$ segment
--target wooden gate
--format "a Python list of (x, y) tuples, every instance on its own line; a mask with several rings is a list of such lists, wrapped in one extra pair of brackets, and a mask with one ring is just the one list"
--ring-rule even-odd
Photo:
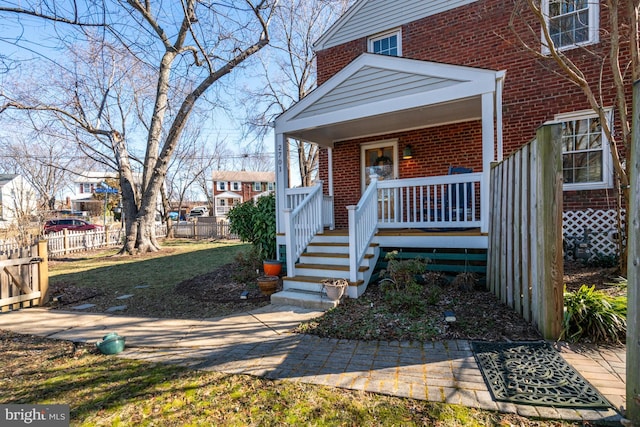
[(10, 311), (44, 304), (48, 298), (48, 273), (47, 250), (47, 240), (42, 240), (31, 247), (0, 253), (0, 311)]
[(491, 190), (488, 265), (488, 285), (493, 293), (527, 320), (533, 323), (546, 339), (558, 339), (561, 332), (563, 313), (562, 203), (562, 156), (558, 125), (545, 125), (538, 129), (536, 140), (524, 146), (503, 161), (492, 166), (490, 186)]

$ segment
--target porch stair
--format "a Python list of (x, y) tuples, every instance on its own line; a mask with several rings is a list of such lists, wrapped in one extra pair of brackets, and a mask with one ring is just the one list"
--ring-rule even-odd
[[(271, 304), (284, 304), (316, 309), (326, 310), (334, 307), (339, 303), (328, 298), (324, 291), (322, 281), (326, 279), (344, 279), (349, 280), (349, 258), (348, 233), (345, 229), (316, 235), (298, 261), (295, 266), (296, 275), (283, 277), (283, 290), (272, 295)], [(357, 281), (350, 282), (345, 294), (351, 297), (359, 297), (364, 291), (378, 259), (379, 249), (377, 244), (371, 244), (358, 269)]]

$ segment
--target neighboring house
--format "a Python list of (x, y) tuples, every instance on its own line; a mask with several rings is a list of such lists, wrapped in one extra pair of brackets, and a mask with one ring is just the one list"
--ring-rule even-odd
[(37, 194), (35, 190), (22, 176), (14, 174), (0, 174), (0, 224), (6, 225), (22, 217), (29, 217), (37, 213)]
[(214, 203), (214, 209), (213, 216), (220, 218), (225, 218), (230, 209), (237, 204), (250, 200), (265, 194), (275, 191), (275, 172), (228, 171), (214, 171), (212, 174)]
[(99, 212), (102, 208), (103, 202), (93, 197), (95, 190), (101, 186), (107, 179), (112, 180), (117, 180), (117, 175), (115, 172), (97, 171), (85, 171), (73, 177), (71, 182), (66, 186), (66, 190), (62, 195), (61, 201), (63, 204), (62, 208), (69, 209), (75, 212), (89, 212), (94, 211)]
[[(522, 48), (509, 27), (513, 4), (498, 0), (458, 0), (402, 1), (359, 0), (316, 42), (318, 87), (275, 120), (277, 226), (279, 251), (288, 263), (284, 291), (299, 289), (319, 292), (323, 277), (348, 277), (350, 298), (363, 294), (378, 255), (378, 248), (418, 248), (431, 251), (447, 249), (486, 251), (489, 228), (489, 173), (492, 162), (499, 161), (535, 137), (537, 128), (548, 122), (563, 123), (564, 209), (611, 208), (613, 176), (609, 146), (597, 119), (580, 88), (561, 77), (551, 59), (538, 59)], [(613, 86), (606, 83), (611, 73), (600, 73), (608, 52), (603, 27), (609, 20), (607, 8), (600, 2), (567, 2), (573, 6), (552, 11), (554, 41), (585, 71), (589, 80), (604, 78), (602, 97), (610, 106), (615, 102)], [(304, 189), (288, 189), (289, 172), (286, 160), (287, 137), (299, 139), (320, 145), (319, 178), (323, 185)], [(371, 219), (353, 208), (370, 200), (376, 204), (377, 218)], [(544, 54), (538, 24), (533, 31), (523, 35)], [(339, 231), (314, 236), (329, 224)], [(577, 47), (587, 45), (590, 53), (604, 58), (601, 62)], [(366, 190), (373, 179), (376, 184), (370, 195)], [(546, 13), (551, 1), (542, 0)]]

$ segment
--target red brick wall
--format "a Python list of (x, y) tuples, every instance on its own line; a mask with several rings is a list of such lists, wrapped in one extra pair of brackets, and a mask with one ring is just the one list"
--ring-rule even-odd
[[(503, 139), (505, 156), (533, 138), (538, 127), (546, 121), (552, 120), (555, 114), (577, 111), (590, 108), (585, 96), (579, 87), (556, 74), (557, 67), (551, 59), (538, 59), (521, 48), (508, 26), (513, 3), (499, 0), (485, 0), (407, 24), (402, 29), (402, 41), (403, 57), (497, 70), (506, 70), (503, 98)], [(613, 104), (615, 94), (610, 81), (606, 81), (611, 74), (607, 57), (608, 41), (607, 32), (602, 28), (609, 20), (607, 7), (600, 6), (601, 43), (587, 47), (589, 51), (601, 56), (602, 60), (579, 48), (564, 52), (584, 71), (589, 80), (597, 83), (601, 72), (605, 79), (602, 95), (608, 105)], [(366, 38), (317, 52), (318, 83), (322, 83), (366, 50)], [(416, 166), (406, 166), (405, 174), (419, 173), (421, 164), (435, 162), (432, 158), (422, 158), (430, 153), (438, 153), (442, 159), (435, 163), (446, 164), (451, 156), (441, 148), (433, 152), (425, 141), (435, 138), (442, 138), (451, 128), (447, 126), (445, 130), (430, 128), (423, 132), (436, 135), (419, 137), (415, 131), (413, 144)], [(359, 159), (359, 150), (350, 143), (337, 143), (334, 155), (334, 178), (336, 193), (342, 192), (345, 186), (351, 190), (355, 173), (359, 173), (357, 168), (350, 172), (337, 168), (341, 158)], [(566, 208), (607, 208), (607, 191), (566, 192)], [(453, 140), (441, 140), (441, 144), (473, 146), (480, 146), (480, 129), (467, 136), (456, 135)], [(534, 34), (529, 34), (522, 23), (516, 21), (515, 26), (532, 46), (540, 46), (539, 26), (534, 26)], [(337, 215), (344, 203), (355, 203), (355, 193), (336, 199)], [(400, 152), (405, 144), (402, 140), (399, 145)], [(470, 137), (478, 138), (472, 145)], [(356, 178), (359, 193), (359, 174)]]
[[(481, 134), (481, 122), (470, 122), (429, 129), (430, 133), (418, 130), (340, 142), (336, 143), (334, 149), (333, 164), (335, 192), (334, 197), (334, 207), (336, 227), (343, 228), (348, 225), (346, 206), (357, 204), (361, 194), (362, 185), (360, 159), (361, 144), (384, 139), (397, 139), (400, 157), (405, 146), (411, 143), (413, 158), (408, 160), (398, 159), (399, 178), (409, 178), (447, 174), (449, 166), (460, 166), (469, 167), (478, 172), (482, 170), (482, 159), (481, 144), (470, 145), (468, 141), (477, 141)], [(321, 150), (321, 179), (326, 180), (327, 151)]]

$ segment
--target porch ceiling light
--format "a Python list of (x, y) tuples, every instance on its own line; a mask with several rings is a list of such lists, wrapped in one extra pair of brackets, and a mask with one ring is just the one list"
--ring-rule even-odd
[(413, 157), (412, 153), (412, 149), (411, 145), (408, 145), (404, 148), (403, 153), (403, 159), (410, 159)]

